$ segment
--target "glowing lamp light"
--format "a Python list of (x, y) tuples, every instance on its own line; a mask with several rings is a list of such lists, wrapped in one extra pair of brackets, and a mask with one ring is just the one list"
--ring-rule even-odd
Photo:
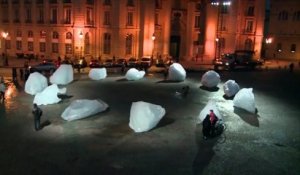
[(1, 33), (2, 37), (6, 39), (8, 36), (8, 32), (3, 32)]
[(216, 38), (215, 41), (218, 42), (219, 42), (219, 38)]
[(268, 44), (272, 43), (272, 38), (266, 38), (266, 41), (265, 39), (266, 44)]
[(153, 34), (151, 38), (152, 38), (153, 42), (156, 38), (154, 34)]
[(278, 52), (282, 52), (282, 50), (280, 49), (278, 49)]
[(83, 34), (82, 31), (80, 31), (79, 36), (80, 40), (81, 39), (83, 38)]

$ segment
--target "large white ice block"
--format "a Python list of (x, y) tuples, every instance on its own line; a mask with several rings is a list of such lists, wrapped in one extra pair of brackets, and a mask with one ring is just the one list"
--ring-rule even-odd
[(186, 72), (184, 68), (183, 68), (181, 64), (177, 63), (173, 63), (169, 68), (168, 73), (168, 80), (177, 81), (184, 81), (186, 77)]
[(233, 80), (229, 80), (224, 83), (223, 88), (224, 92), (227, 97), (231, 97), (235, 95), (240, 89), (239, 85)]
[(205, 119), (206, 115), (210, 113), (210, 110), (213, 110), (215, 114), (218, 118), (219, 119), (223, 119), (222, 115), (221, 114), (218, 109), (216, 102), (213, 100), (209, 100), (209, 101), (205, 107), (203, 108), (198, 116), (197, 124), (198, 123), (203, 123), (201, 122)]
[(145, 73), (145, 71), (140, 71), (135, 68), (132, 68), (128, 70), (125, 76), (127, 80), (138, 80), (144, 77)]
[(56, 84), (65, 85), (73, 81), (73, 70), (72, 65), (66, 64), (62, 64), (53, 74), (50, 78), (50, 82), (53, 84)]
[(235, 107), (238, 107), (244, 109), (249, 112), (254, 113), (256, 112), (255, 101), (254, 95), (252, 91), (254, 90), (251, 88), (242, 88), (235, 96), (233, 100), (233, 103)]
[(130, 119), (129, 126), (136, 132), (143, 132), (148, 131), (155, 127), (166, 113), (165, 109), (159, 105), (157, 105), (141, 101), (137, 102), (133, 102), (131, 107), (130, 114)]
[(43, 105), (54, 104), (59, 102), (62, 100), (56, 95), (61, 94), (62, 94), (66, 92), (66, 88), (59, 89), (57, 85), (56, 84), (52, 84), (43, 90), (42, 92), (38, 93), (35, 95), (33, 103), (36, 103), (38, 105)]
[(204, 74), (203, 75), (201, 79), (201, 83), (202, 85), (210, 88), (215, 87), (220, 83), (220, 77), (218, 73), (212, 70), (211, 70), (209, 71), (208, 71)]
[(91, 116), (100, 112), (105, 111), (108, 107), (108, 105), (106, 103), (99, 99), (96, 100), (80, 99), (72, 102), (64, 111), (61, 116), (64, 120), (70, 121), (85, 118)]
[(48, 85), (47, 78), (43, 75), (37, 72), (33, 72), (35, 73), (31, 73), (27, 80), (25, 84), (25, 92), (29, 94), (34, 95), (38, 93), (39, 92), (43, 91)]
[(93, 80), (98, 80), (105, 79), (107, 76), (107, 72), (106, 68), (92, 68), (89, 72), (89, 78)]

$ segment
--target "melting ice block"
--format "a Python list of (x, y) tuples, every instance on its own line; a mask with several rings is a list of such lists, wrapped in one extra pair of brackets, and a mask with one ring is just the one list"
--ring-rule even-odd
[(89, 78), (93, 80), (99, 80), (103, 79), (107, 77), (107, 72), (106, 68), (92, 68), (89, 72)]
[(223, 88), (224, 92), (227, 97), (231, 97), (235, 95), (239, 90), (240, 88), (238, 84), (233, 80), (229, 80), (225, 82), (223, 86)]
[(168, 80), (177, 81), (184, 81), (186, 77), (186, 72), (184, 68), (178, 63), (174, 63), (169, 67), (168, 74)]
[(137, 102), (133, 102), (131, 107), (130, 114), (130, 119), (129, 126), (136, 132), (143, 132), (148, 131), (155, 127), (165, 114), (166, 113), (165, 109), (158, 105), (153, 104), (141, 101)]
[(50, 82), (53, 84), (56, 84), (65, 85), (73, 81), (73, 70), (72, 65), (66, 64), (62, 64), (53, 74), (50, 78)]
[(91, 116), (100, 112), (105, 111), (108, 107), (108, 105), (106, 103), (99, 99), (97, 100), (80, 99), (72, 102), (64, 111), (61, 116), (64, 120), (70, 121), (85, 118)]
[(233, 100), (233, 103), (235, 107), (238, 107), (244, 109), (249, 112), (254, 113), (256, 112), (255, 104), (255, 100), (254, 95), (252, 91), (254, 89), (250, 88), (242, 88), (235, 96)]
[(25, 92), (29, 94), (34, 95), (38, 93), (39, 92), (43, 91), (48, 85), (47, 78), (41, 74), (37, 72), (33, 72), (35, 73), (31, 73), (27, 80), (25, 84)]
[(135, 68), (132, 68), (128, 70), (125, 76), (127, 80), (138, 80), (144, 77), (145, 73), (145, 71), (140, 71)]
[(220, 80), (220, 77), (218, 73), (212, 70), (208, 71), (204, 74), (203, 75), (201, 79), (201, 83), (202, 85), (210, 88), (215, 87), (219, 84)]
[(35, 95), (33, 103), (36, 103), (38, 105), (45, 105), (58, 103), (58, 102), (62, 100), (56, 95), (66, 93), (66, 88), (59, 89), (57, 85), (55, 84), (53, 84), (44, 89), (42, 92), (38, 93)]
[(213, 100), (209, 100), (209, 101), (205, 107), (203, 108), (198, 116), (198, 117), (197, 123), (203, 123), (201, 122), (205, 119), (206, 115), (210, 113), (210, 110), (213, 110), (215, 114), (218, 118), (219, 119), (223, 119), (223, 118), (220, 112), (219, 111), (215, 101)]

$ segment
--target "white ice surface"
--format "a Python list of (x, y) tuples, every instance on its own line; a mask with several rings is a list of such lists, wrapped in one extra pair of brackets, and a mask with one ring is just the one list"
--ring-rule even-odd
[(254, 90), (251, 88), (242, 88), (235, 96), (233, 100), (233, 103), (235, 107), (238, 107), (244, 109), (249, 112), (254, 113), (256, 112), (255, 101), (254, 95), (252, 91)]
[(66, 64), (62, 64), (53, 74), (50, 78), (50, 82), (53, 84), (65, 85), (73, 81), (73, 70), (72, 65)]
[(198, 116), (197, 124), (198, 123), (203, 123), (201, 122), (205, 119), (206, 115), (210, 113), (210, 110), (213, 110), (215, 114), (218, 118), (219, 119), (223, 119), (222, 115), (221, 114), (218, 109), (216, 102), (213, 100), (209, 100), (205, 107), (203, 108)]
[(107, 72), (106, 68), (92, 68), (89, 72), (89, 78), (93, 80), (98, 80), (105, 79), (107, 76)]
[(186, 77), (186, 72), (184, 68), (178, 63), (174, 63), (169, 67), (168, 74), (168, 80), (177, 81), (184, 81)]
[(130, 128), (134, 130), (136, 132), (143, 132), (148, 131), (155, 127), (166, 113), (165, 109), (159, 105), (157, 105), (141, 101), (137, 101), (139, 102), (133, 102), (131, 107), (130, 114), (130, 120), (129, 124)]
[(59, 102), (62, 100), (56, 95), (66, 93), (66, 88), (59, 89), (57, 85), (56, 84), (52, 84), (46, 88), (41, 92), (36, 94), (34, 98), (33, 103), (36, 103), (38, 105), (43, 105), (54, 104)]
[(145, 73), (145, 71), (140, 71), (135, 68), (132, 68), (128, 70), (125, 76), (127, 80), (138, 80), (144, 77)]
[(64, 111), (61, 116), (64, 120), (70, 121), (85, 118), (91, 116), (100, 112), (105, 111), (108, 107), (108, 105), (106, 103), (99, 99), (97, 100), (80, 99), (72, 102)]
[(203, 73), (201, 80), (201, 84), (206, 87), (213, 88), (211, 87), (216, 87), (220, 82), (220, 77), (218, 73), (212, 70), (209, 71), (207, 71), (204, 75)]
[(35, 72), (30, 74), (25, 84), (25, 92), (29, 94), (34, 95), (44, 90), (48, 85), (47, 78), (43, 75), (37, 72)]
[(231, 97), (235, 95), (240, 89), (239, 85), (233, 80), (229, 80), (224, 83), (223, 88), (224, 92), (227, 97)]

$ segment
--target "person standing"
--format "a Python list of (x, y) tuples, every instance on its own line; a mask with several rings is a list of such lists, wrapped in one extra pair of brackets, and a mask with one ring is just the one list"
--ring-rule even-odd
[(33, 108), (32, 112), (34, 116), (34, 122), (35, 130), (37, 131), (41, 129), (40, 124), (40, 119), (42, 115), (43, 112), (42, 111), (37, 105), (36, 103), (33, 104)]
[(202, 123), (203, 127), (202, 128), (203, 137), (205, 140), (210, 136), (211, 126), (210, 117), (208, 113)]
[(0, 92), (2, 100), (3, 102), (5, 99), (5, 94), (6, 88), (3, 77), (1, 77), (0, 80)]

